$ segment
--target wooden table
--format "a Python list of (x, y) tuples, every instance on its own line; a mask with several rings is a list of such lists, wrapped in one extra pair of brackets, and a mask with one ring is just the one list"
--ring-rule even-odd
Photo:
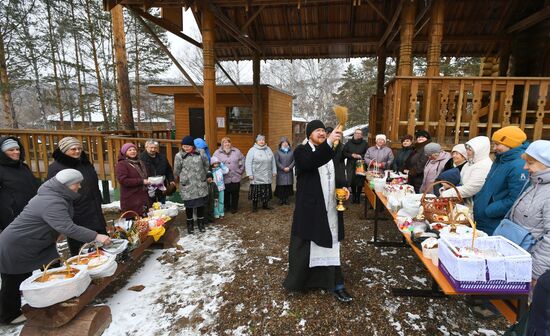
[(46, 336), (69, 336), (100, 335), (109, 325), (111, 321), (110, 309), (107, 305), (102, 305), (93, 307), (89, 306), (101, 292), (131, 265), (139, 260), (147, 249), (153, 244), (162, 244), (165, 248), (174, 246), (179, 236), (179, 232), (172, 219), (165, 224), (166, 233), (157, 243), (150, 235), (136, 248), (130, 252), (128, 260), (118, 264), (115, 273), (109, 277), (94, 280), (80, 296), (45, 308), (33, 308), (27, 304), (21, 308), (27, 320), (21, 332), (20, 336), (32, 336), (37, 335)]
[[(365, 183), (364, 193), (369, 204), (372, 206), (374, 214), (374, 229), (373, 240), (368, 242), (377, 246), (406, 247), (410, 247), (423, 264), (431, 276), (432, 280), (431, 288), (425, 289), (392, 288), (392, 294), (396, 296), (431, 297), (444, 297), (448, 295), (469, 295), (491, 300), (492, 303), (510, 323), (514, 323), (517, 319), (527, 312), (528, 300), (528, 294), (484, 293), (466, 293), (456, 291), (452, 285), (443, 274), (438, 267), (434, 265), (431, 259), (424, 257), (422, 252), (411, 240), (410, 233), (402, 233), (402, 241), (381, 241), (378, 236), (379, 215), (384, 209), (391, 215), (396, 228), (397, 226), (397, 214), (391, 212), (388, 206), (387, 198), (380, 192), (375, 192)], [(365, 203), (365, 218), (367, 218), (367, 200)]]

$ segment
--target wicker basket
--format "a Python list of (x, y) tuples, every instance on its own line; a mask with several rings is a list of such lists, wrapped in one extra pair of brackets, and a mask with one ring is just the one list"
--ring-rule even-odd
[(469, 222), (467, 218), (460, 219), (458, 215), (453, 218), (453, 209), (456, 204), (463, 204), (463, 199), (455, 185), (450, 182), (442, 180), (433, 183), (428, 186), (427, 190), (432, 190), (435, 184), (445, 183), (454, 188), (457, 195), (456, 197), (443, 197), (427, 196), (426, 191), (422, 195), (421, 200), (421, 204), (423, 208), (425, 219), (431, 222), (439, 222), (447, 224), (460, 224), (469, 225)]
[(367, 168), (366, 175), (367, 180), (370, 181), (374, 179), (375, 178), (382, 178), (383, 176), (383, 171), (382, 173), (377, 165), (374, 165), (373, 167), (373, 163), (379, 163), (375, 160), (371, 160)]

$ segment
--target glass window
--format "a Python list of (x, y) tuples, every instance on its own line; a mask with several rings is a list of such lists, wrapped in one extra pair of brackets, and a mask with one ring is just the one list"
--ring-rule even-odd
[(232, 107), (227, 107), (227, 121), (228, 119), (227, 128), (227, 133), (234, 134), (251, 134), (253, 131), (253, 118), (252, 107), (247, 107), (236, 106)]

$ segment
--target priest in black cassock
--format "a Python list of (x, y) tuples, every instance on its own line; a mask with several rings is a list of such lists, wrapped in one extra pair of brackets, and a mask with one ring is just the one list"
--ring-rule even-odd
[(338, 301), (349, 302), (353, 299), (345, 289), (340, 260), (340, 241), (344, 238), (343, 217), (342, 213), (336, 210), (337, 202), (335, 195), (335, 189), (345, 187), (346, 181), (342, 163), (334, 160), (341, 160), (342, 156), (337, 154), (333, 147), (333, 142), (341, 140), (342, 135), (341, 131), (334, 131), (327, 137), (325, 126), (321, 121), (315, 120), (308, 123), (306, 128), (307, 142), (297, 147), (294, 152), (295, 165), (297, 173), (297, 188), (289, 251), (289, 263), (288, 274), (282, 286), (291, 291), (300, 291), (310, 288), (322, 288), (334, 293)]

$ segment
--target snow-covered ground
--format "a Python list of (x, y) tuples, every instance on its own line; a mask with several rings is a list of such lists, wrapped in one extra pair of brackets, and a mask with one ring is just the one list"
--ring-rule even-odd
[[(223, 284), (233, 280), (236, 261), (241, 249), (239, 240), (231, 231), (212, 227), (204, 234), (187, 235), (179, 240), (178, 247), (166, 250), (152, 250), (140, 268), (130, 276), (126, 285), (109, 298), (96, 302), (96, 304), (106, 304), (111, 308), (112, 322), (103, 335), (107, 336), (146, 335), (197, 335), (206, 330), (216, 322), (219, 307), (225, 302), (221, 290)], [(18, 335), (23, 326), (0, 326), (0, 335), (7, 336)], [(141, 284), (145, 288), (139, 292), (127, 289)]]

